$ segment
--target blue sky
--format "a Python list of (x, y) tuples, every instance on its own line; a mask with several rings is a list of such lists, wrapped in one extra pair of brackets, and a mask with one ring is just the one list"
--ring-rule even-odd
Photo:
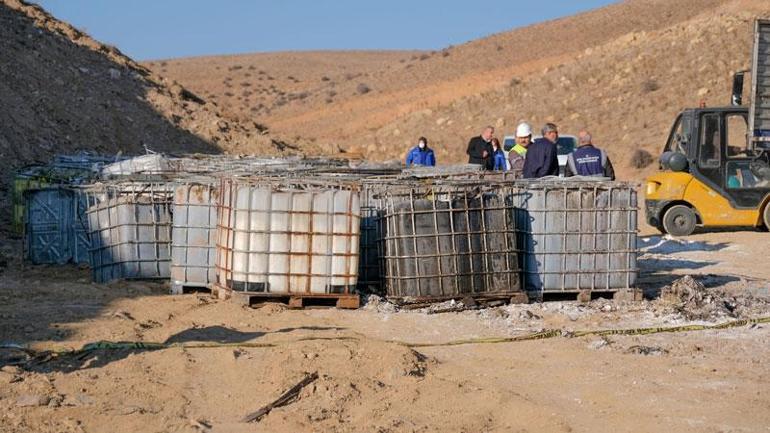
[(502, 31), (603, 6), (615, 2), (608, 0), (544, 0), (534, 1), (512, 0), (480, 0), (476, 1), (446, 0), (396, 0), (382, 1), (350, 0), (228, 0), (38, 0), (37, 2), (58, 17), (87, 32), (101, 41), (118, 46), (122, 51), (138, 60), (146, 60), (201, 55), (296, 50), (346, 49), (439, 49)]

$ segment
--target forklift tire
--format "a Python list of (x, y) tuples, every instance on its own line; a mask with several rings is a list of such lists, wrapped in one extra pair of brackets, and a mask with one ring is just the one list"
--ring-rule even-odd
[(695, 212), (690, 207), (683, 205), (675, 205), (668, 209), (663, 216), (662, 223), (664, 230), (669, 234), (675, 236), (687, 236), (693, 233), (697, 223), (697, 218)]
[(767, 205), (766, 203), (763, 213), (763, 218), (764, 226), (766, 230), (770, 231), (770, 203), (768, 203)]

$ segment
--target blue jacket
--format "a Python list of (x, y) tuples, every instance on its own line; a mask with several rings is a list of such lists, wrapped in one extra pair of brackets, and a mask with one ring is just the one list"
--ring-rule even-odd
[(406, 160), (406, 165), (409, 166), (415, 165), (426, 166), (435, 166), (436, 164), (435, 156), (433, 150), (427, 147), (424, 149), (420, 149), (419, 146), (415, 146), (408, 154)]
[(505, 153), (502, 149), (499, 149), (493, 153), (493, 170), (498, 171), (507, 171), (507, 163)]
[(590, 144), (586, 144), (579, 147), (568, 156), (568, 162), (565, 171), (565, 177), (576, 175), (598, 177), (607, 177), (615, 181), (614, 169), (606, 153)]
[(523, 178), (539, 178), (547, 176), (558, 176), (559, 172), (558, 154), (556, 144), (544, 138), (541, 138), (536, 140), (528, 147), (523, 169)]

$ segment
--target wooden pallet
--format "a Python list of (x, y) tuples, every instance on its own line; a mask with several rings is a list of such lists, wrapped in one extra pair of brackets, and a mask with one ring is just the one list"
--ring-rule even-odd
[(344, 295), (334, 294), (301, 294), (297, 293), (287, 294), (244, 292), (231, 291), (229, 294), (233, 302), (246, 306), (250, 306), (266, 302), (278, 302), (286, 304), (290, 308), (295, 308), (299, 309), (309, 307), (318, 306), (335, 307), (341, 309), (357, 309), (360, 305), (360, 297), (356, 294), (348, 294)]

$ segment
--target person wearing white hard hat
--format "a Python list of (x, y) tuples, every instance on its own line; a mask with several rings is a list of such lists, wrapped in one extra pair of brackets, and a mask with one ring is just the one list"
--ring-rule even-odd
[(532, 133), (531, 126), (525, 122), (521, 122), (516, 129), (516, 143), (509, 153), (509, 158), (511, 170), (519, 174), (522, 172), (526, 157), (527, 149), (531, 143), (532, 139)]

